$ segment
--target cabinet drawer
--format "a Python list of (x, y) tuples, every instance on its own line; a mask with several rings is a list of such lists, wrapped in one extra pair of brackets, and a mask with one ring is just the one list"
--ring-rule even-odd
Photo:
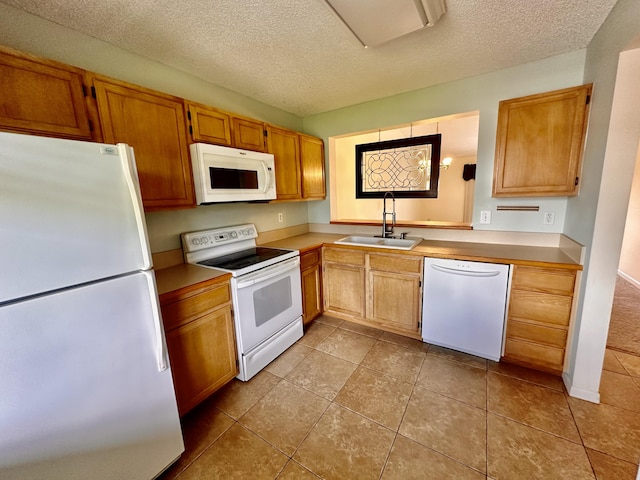
[(167, 304), (162, 306), (162, 310), (163, 322), (166, 330), (169, 331), (181, 325), (183, 325), (201, 316), (230, 301), (231, 297), (229, 284), (227, 283), (215, 287), (203, 293), (179, 300), (173, 303)]
[(365, 252), (363, 251), (351, 250), (335, 248), (325, 248), (323, 254), (323, 259), (326, 261), (363, 266), (365, 263)]
[(512, 288), (543, 292), (564, 295), (573, 295), (575, 282), (576, 271), (560, 269), (550, 269), (515, 266), (512, 282)]
[(301, 268), (303, 270), (307, 268), (311, 267), (320, 263), (321, 259), (321, 252), (320, 248), (319, 248), (303, 253), (300, 258)]
[(512, 290), (510, 299), (509, 312), (509, 319), (526, 319), (544, 323), (566, 326), (569, 324), (572, 301), (572, 297), (516, 290)]
[(423, 257), (413, 257), (402, 255), (369, 254), (369, 265), (372, 270), (378, 270), (392, 272), (399, 272), (419, 274), (422, 272)]
[(567, 330), (560, 328), (554, 328), (522, 322), (515, 320), (509, 320), (507, 330), (507, 336), (558, 347), (563, 349), (566, 344)]
[(564, 349), (555, 347), (536, 344), (511, 338), (507, 338), (505, 345), (505, 358), (540, 366), (555, 371), (562, 371), (564, 359)]

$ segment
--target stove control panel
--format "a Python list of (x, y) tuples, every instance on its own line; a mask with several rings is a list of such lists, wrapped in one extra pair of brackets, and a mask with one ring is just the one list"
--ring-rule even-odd
[(184, 253), (206, 249), (252, 239), (257, 238), (257, 231), (254, 224), (245, 224), (236, 226), (185, 233), (182, 234), (182, 242)]

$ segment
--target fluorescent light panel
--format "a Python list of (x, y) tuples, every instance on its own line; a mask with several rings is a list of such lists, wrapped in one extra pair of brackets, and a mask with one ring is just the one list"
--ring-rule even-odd
[(434, 25), (446, 10), (444, 0), (325, 0), (328, 4), (364, 46), (376, 46), (425, 27)]

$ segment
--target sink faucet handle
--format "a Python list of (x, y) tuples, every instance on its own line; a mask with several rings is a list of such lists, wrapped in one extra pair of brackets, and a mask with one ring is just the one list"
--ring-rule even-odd
[(403, 239), (405, 239), (407, 234), (411, 232), (401, 232), (400, 234), (400, 238)]

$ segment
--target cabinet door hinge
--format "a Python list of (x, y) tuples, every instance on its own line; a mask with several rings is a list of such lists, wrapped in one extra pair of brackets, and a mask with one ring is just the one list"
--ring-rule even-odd
[(94, 99), (97, 99), (97, 95), (96, 91), (95, 86), (91, 86), (91, 94)]
[(191, 125), (189, 125), (189, 131), (190, 135), (193, 135), (193, 129)]
[(422, 282), (423, 281), (419, 280), (419, 285), (417, 286), (422, 287)]
[(92, 131), (94, 130), (93, 123), (91, 120), (88, 120), (89, 130)]
[(586, 105), (590, 104), (591, 96), (592, 95), (587, 95), (586, 98)]
[(577, 177), (576, 176), (574, 185), (577, 186), (579, 182), (579, 177)]
[(83, 96), (86, 97), (87, 95), (87, 89), (86, 85), (83, 84), (82, 87)]
[(191, 122), (192, 116), (191, 118), (191, 114), (189, 110), (187, 110), (187, 116), (188, 120), (190, 120)]

